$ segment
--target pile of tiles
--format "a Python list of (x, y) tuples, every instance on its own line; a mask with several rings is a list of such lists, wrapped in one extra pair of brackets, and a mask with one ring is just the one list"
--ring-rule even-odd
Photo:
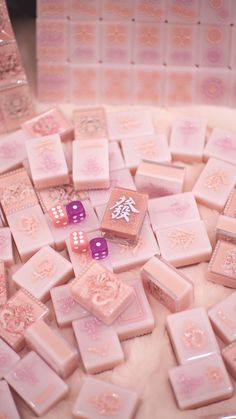
[(193, 103), (236, 106), (236, 57), (234, 41), (236, 34), (236, 5), (234, 0), (193, 0), (189, 1), (171, 0), (89, 0), (53, 0), (49, 1), (37, 0), (37, 7), (36, 36), (38, 81), (38, 93), (39, 99), (46, 102), (65, 101), (82, 104), (103, 103), (170, 105)]
[[(193, 408), (232, 397), (233, 389), (228, 372), (236, 379), (236, 324), (234, 320), (236, 291), (207, 311), (203, 307), (194, 308), (194, 283), (178, 268), (202, 262), (209, 262), (207, 280), (236, 289), (236, 165), (236, 134), (215, 127), (205, 145), (207, 122), (204, 118), (178, 116), (173, 123), (169, 142), (164, 134), (156, 134), (148, 108), (105, 112), (101, 107), (74, 110), (73, 125), (59, 109), (53, 108), (22, 124), (22, 128), (0, 140), (0, 200), (1, 204), (0, 251), (0, 358), (0, 401), (0, 415), (19, 418), (9, 387), (13, 389), (37, 415), (42, 415), (69, 393), (67, 379), (80, 365), (90, 375), (85, 377), (72, 411), (75, 417), (101, 418), (111, 415), (115, 418), (132, 418), (137, 410), (139, 394), (90, 376), (111, 369), (125, 361), (122, 341), (152, 332), (156, 324), (146, 294), (150, 294), (173, 313), (167, 316), (166, 327), (179, 365), (169, 371), (170, 383), (180, 409)], [(197, 202), (220, 212), (216, 228), (217, 243), (213, 252), (206, 228), (198, 210)], [(202, 162), (206, 163), (191, 192), (183, 192), (186, 168), (185, 163)], [(58, 331), (63, 327), (73, 328), (75, 339), (72, 346)], [(141, 267), (141, 279), (123, 279), (131, 268)], [(54, 313), (58, 327), (51, 327), (49, 319), (50, 312)], [(225, 343), (222, 354), (215, 334)], [(90, 242), (97, 244), (96, 252)], [(25, 356), (24, 346), (29, 350)]]
[(5, 2), (5, 0), (0, 0), (0, 134), (14, 130), (20, 126), (20, 124), (34, 115), (34, 108), (31, 95), (29, 89), (26, 75), (23, 67), (15, 38)]

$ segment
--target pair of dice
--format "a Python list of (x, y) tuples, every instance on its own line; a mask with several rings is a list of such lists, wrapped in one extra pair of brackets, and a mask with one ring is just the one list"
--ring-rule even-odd
[(65, 206), (63, 206), (59, 204), (54, 206), (50, 209), (48, 213), (53, 223), (56, 227), (61, 227), (65, 226), (70, 223), (79, 223), (79, 222), (84, 220), (86, 215), (84, 207), (81, 201), (77, 200), (76, 201), (72, 201)]
[(108, 255), (108, 247), (106, 239), (102, 237), (96, 237), (92, 239), (89, 241), (87, 233), (82, 231), (75, 231), (70, 234), (70, 242), (72, 250), (76, 253), (82, 253), (86, 252), (90, 250), (92, 258), (97, 260), (106, 258)]

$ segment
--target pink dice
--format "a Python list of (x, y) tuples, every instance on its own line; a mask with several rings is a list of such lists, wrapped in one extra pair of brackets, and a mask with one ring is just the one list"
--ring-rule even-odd
[(68, 218), (67, 212), (65, 207), (59, 204), (55, 206), (54, 206), (50, 209), (48, 213), (55, 227), (62, 227), (67, 225), (69, 221)]
[(82, 253), (87, 251), (88, 250), (89, 242), (87, 233), (83, 231), (75, 231), (70, 233), (70, 242), (73, 252), (78, 253)]

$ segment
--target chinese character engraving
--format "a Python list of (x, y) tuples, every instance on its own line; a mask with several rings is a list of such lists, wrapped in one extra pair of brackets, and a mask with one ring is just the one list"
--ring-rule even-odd
[(116, 415), (117, 412), (121, 405), (120, 397), (115, 393), (103, 393), (105, 394), (97, 395), (92, 398), (91, 402), (93, 402), (100, 414), (104, 415), (105, 416), (112, 416)]
[(199, 349), (203, 347), (205, 345), (206, 341), (206, 333), (202, 330), (195, 324), (190, 321), (186, 324), (183, 334), (182, 340), (185, 346), (189, 348), (195, 349)]
[(209, 175), (205, 177), (203, 184), (207, 189), (211, 189), (215, 191), (219, 190), (219, 189), (222, 185), (226, 185), (228, 184), (226, 175), (222, 170), (218, 170)]
[(125, 195), (123, 195), (111, 208), (110, 206), (110, 210), (114, 210), (112, 212), (112, 219), (125, 219), (126, 223), (130, 221), (130, 213), (139, 213), (139, 209), (138, 211), (136, 207), (135, 209), (135, 202), (132, 197), (128, 197), (127, 199)]
[(196, 237), (195, 233), (194, 233), (190, 231), (186, 231), (179, 229), (175, 229), (177, 230), (174, 230), (168, 234), (168, 238), (170, 239), (171, 244), (171, 248), (174, 248), (179, 247), (185, 250), (189, 248), (190, 246), (194, 241)]
[(228, 250), (226, 254), (226, 257), (223, 264), (222, 263), (222, 267), (225, 273), (229, 275), (232, 275), (236, 277), (236, 251), (230, 250)]

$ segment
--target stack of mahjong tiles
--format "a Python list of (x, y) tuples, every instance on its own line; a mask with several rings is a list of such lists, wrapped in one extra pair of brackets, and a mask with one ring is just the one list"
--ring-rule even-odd
[[(191, 409), (219, 401), (233, 396), (233, 389), (227, 370), (235, 380), (236, 324), (234, 320), (236, 292), (224, 294), (219, 284), (236, 289), (235, 257), (236, 171), (235, 161), (236, 137), (234, 133), (215, 128), (206, 142), (207, 122), (204, 118), (181, 116), (173, 121), (169, 143), (165, 134), (156, 134), (149, 109), (106, 110), (101, 107), (75, 109), (72, 122), (57, 108), (50, 109), (23, 124), (20, 130), (0, 140), (0, 149), (13, 151), (0, 157), (0, 199), (2, 208), (0, 234), (0, 359), (0, 379), (0, 415), (31, 417), (27, 405), (38, 415), (44, 415), (50, 408), (53, 416), (59, 410), (64, 417), (102, 418), (111, 414), (113, 418), (131, 419), (135, 414), (142, 419), (151, 417), (145, 410), (145, 401), (137, 408), (144, 384), (138, 378), (141, 357), (154, 359), (150, 347), (155, 349), (154, 361), (147, 367), (152, 375), (160, 359), (156, 360), (158, 344), (166, 326), (179, 366), (173, 368), (175, 363), (170, 346), (165, 345), (165, 374), (169, 373), (170, 383), (180, 409)], [(217, 245), (208, 237), (209, 227), (204, 221), (204, 210), (215, 216)], [(219, 294), (208, 311), (203, 307), (202, 289), (207, 286)], [(187, 184), (189, 170), (200, 168), (194, 185)], [(82, 371), (86, 374), (75, 395), (68, 396), (69, 388), (76, 388)], [(200, 283), (191, 277), (199, 269), (206, 269)], [(132, 369), (132, 358), (137, 347), (138, 368)], [(20, 396), (17, 400), (18, 415), (10, 388)], [(119, 378), (130, 373), (130, 391), (125, 380)], [(101, 379), (90, 375), (104, 373)]]
[(34, 107), (28, 84), (26, 75), (21, 60), (17, 44), (10, 20), (5, 0), (0, 0), (0, 58), (1, 72), (0, 81), (0, 134), (14, 130), (18, 128), (20, 124), (34, 115)]
[(236, 15), (236, 2), (231, 0), (73, 0), (37, 0), (36, 40), (38, 85), (38, 98), (43, 102), (69, 101), (82, 105), (99, 103), (173, 106), (199, 103), (234, 107), (236, 103), (236, 55), (234, 46)]

